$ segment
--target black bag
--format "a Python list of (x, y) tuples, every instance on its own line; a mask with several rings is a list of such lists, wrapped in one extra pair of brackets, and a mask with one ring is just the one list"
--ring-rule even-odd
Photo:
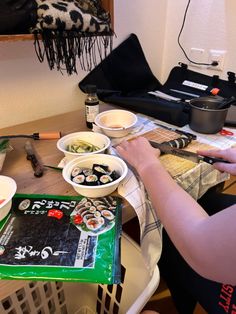
[(97, 85), (97, 92), (99, 99), (105, 102), (115, 104), (133, 111), (143, 113), (157, 118), (161, 120), (179, 125), (185, 125), (188, 121), (188, 113), (184, 112), (185, 103), (175, 103), (161, 99), (147, 93), (149, 91), (158, 90), (162, 90), (162, 85), (159, 81), (153, 74), (147, 62), (141, 46), (137, 37), (135, 34), (132, 34), (116, 48), (96, 67), (79, 83), (79, 87), (84, 92), (86, 92), (86, 84), (93, 84)]
[(0, 34), (4, 35), (9, 34), (14, 34), (29, 33), (29, 28), (36, 23), (37, 17), (37, 6), (35, 0), (0, 0)]
[[(234, 73), (230, 72), (229, 81), (223, 81), (217, 76), (211, 77), (194, 71), (188, 70), (187, 65), (183, 64), (172, 69), (166, 82), (162, 85), (159, 81), (153, 74), (147, 62), (136, 34), (131, 34), (128, 38), (115, 49), (78, 84), (82, 92), (86, 92), (85, 88), (87, 84), (93, 84), (97, 85), (97, 93), (100, 100), (126, 108), (130, 110), (148, 115), (169, 123), (179, 126), (183, 126), (189, 123), (189, 117), (190, 107), (187, 100), (200, 96), (210, 95), (213, 88), (219, 88), (219, 95), (225, 97), (236, 96), (236, 86), (233, 77)], [(151, 91), (158, 91), (170, 96), (177, 98), (177, 100), (169, 99), (160, 95), (158, 97), (148, 93)], [(206, 90), (196, 89), (196, 83), (207, 86)], [(185, 81), (195, 83), (195, 87), (188, 86), (183, 84)]]
[[(177, 66), (172, 69), (166, 82), (162, 87), (162, 91), (172, 96), (181, 98), (184, 101), (198, 97), (202, 97), (212, 95), (220, 96), (224, 98), (229, 98), (233, 96), (236, 98), (236, 77), (234, 72), (228, 72), (228, 80), (224, 80), (220, 79), (218, 75), (209, 76), (204, 74), (189, 70), (186, 64), (181, 64), (180, 62), (180, 66)], [(236, 108), (235, 103), (229, 108), (225, 123), (226, 126), (236, 126)], [(189, 112), (190, 108), (188, 104), (185, 103), (185, 112)]]

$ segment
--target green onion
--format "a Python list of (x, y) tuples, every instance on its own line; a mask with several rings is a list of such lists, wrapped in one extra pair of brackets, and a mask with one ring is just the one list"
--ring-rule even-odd
[(0, 153), (2, 153), (6, 151), (9, 146), (9, 140), (7, 139), (3, 139), (5, 140), (0, 141)]

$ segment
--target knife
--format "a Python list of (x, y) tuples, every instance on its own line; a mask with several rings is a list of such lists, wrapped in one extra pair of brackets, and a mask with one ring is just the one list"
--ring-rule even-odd
[(27, 156), (27, 160), (30, 160), (31, 162), (32, 167), (34, 171), (34, 176), (39, 177), (41, 177), (43, 174), (44, 169), (43, 166), (39, 160), (36, 155), (36, 153), (30, 141), (26, 141), (25, 146), (24, 146)]
[(154, 141), (149, 141), (152, 147), (157, 148), (161, 151), (161, 153), (167, 154), (171, 154), (176, 156), (184, 158), (193, 162), (198, 163), (201, 161), (208, 162), (206, 163), (213, 164), (219, 162), (230, 163), (229, 161), (219, 158), (214, 157), (210, 157), (199, 155), (195, 153), (188, 151), (175, 148), (174, 148), (167, 144), (164, 144), (158, 143)]

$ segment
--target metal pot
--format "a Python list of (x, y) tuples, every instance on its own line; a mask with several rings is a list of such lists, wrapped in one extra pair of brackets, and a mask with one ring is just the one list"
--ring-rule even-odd
[(212, 134), (218, 133), (224, 125), (229, 107), (230, 107), (231, 103), (235, 102), (235, 98), (231, 98), (227, 99), (217, 96), (208, 96), (204, 97), (201, 97), (190, 100), (190, 120), (189, 125), (191, 129), (199, 133)]

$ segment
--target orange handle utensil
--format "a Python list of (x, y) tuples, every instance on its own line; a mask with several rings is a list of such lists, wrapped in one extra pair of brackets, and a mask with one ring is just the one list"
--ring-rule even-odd
[(33, 133), (33, 138), (35, 139), (42, 140), (55, 139), (59, 139), (61, 137), (61, 133), (59, 132), (42, 132), (38, 133)]
[(0, 136), (0, 139), (20, 138), (31, 138), (35, 140), (44, 140), (55, 139), (59, 139), (61, 136), (61, 132), (56, 132), (57, 131), (53, 132), (42, 132), (34, 133), (30, 135), (22, 134), (12, 135), (8, 135)]

